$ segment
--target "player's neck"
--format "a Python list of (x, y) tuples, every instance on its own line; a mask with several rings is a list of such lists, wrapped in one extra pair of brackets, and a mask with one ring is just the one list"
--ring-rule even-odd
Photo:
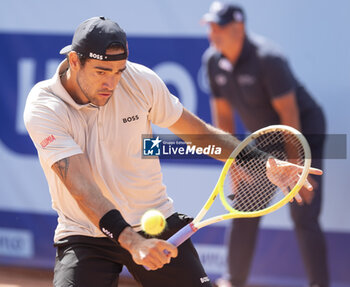
[(71, 72), (70, 69), (67, 69), (67, 71), (61, 75), (61, 82), (63, 86), (68, 93), (77, 104), (85, 104), (88, 103), (83, 100), (85, 98), (83, 94), (80, 90), (78, 85)]

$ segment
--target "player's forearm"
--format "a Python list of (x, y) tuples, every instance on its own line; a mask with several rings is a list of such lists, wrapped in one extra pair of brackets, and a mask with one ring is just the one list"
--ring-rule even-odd
[(190, 142), (194, 145), (205, 148), (209, 145), (214, 145), (218, 147), (221, 147), (222, 151), (221, 155), (213, 155), (216, 159), (224, 160), (228, 157), (234, 148), (241, 142), (230, 134), (224, 131), (206, 123), (193, 114), (185, 109), (180, 119), (172, 126), (170, 128), (171, 131), (182, 138), (185, 142)]
[(79, 191), (75, 190), (74, 192), (70, 192), (75, 199), (79, 207), (94, 225), (99, 228), (99, 223), (101, 218), (109, 211), (116, 207), (106, 198), (101, 194), (100, 195), (100, 191), (93, 188), (88, 189), (90, 190)]
[(222, 148), (222, 154), (218, 157), (217, 158), (214, 154), (213, 156), (214, 158), (219, 159), (225, 161), (232, 152), (238, 145), (240, 142), (238, 139), (231, 134), (224, 131), (219, 128), (214, 127), (208, 124), (206, 124), (206, 131), (208, 136), (203, 137), (203, 139), (199, 139), (199, 140), (196, 144), (201, 145), (199, 146), (205, 147), (211, 144), (215, 144), (217, 146)]
[(121, 233), (129, 225), (124, 219), (119, 211), (115, 207), (103, 194), (93, 179), (93, 177), (87, 157), (83, 154), (79, 154), (61, 160), (55, 163), (52, 167), (77, 203), (80, 208), (93, 224), (103, 232), (108, 237), (116, 243)]
[(126, 227), (120, 234), (118, 240), (118, 241), (123, 248), (127, 250), (131, 253), (132, 248), (138, 245), (141, 241), (145, 240), (145, 238), (144, 238), (136, 232), (130, 227)]
[(65, 158), (55, 163), (52, 168), (60, 178), (60, 179), (77, 203), (80, 208), (89, 219), (95, 226), (99, 227), (99, 222), (102, 216), (115, 207), (106, 197), (104, 197), (101, 191), (92, 179), (93, 177), (90, 171), (88, 162), (84, 157), (84, 155), (76, 155), (71, 157)]

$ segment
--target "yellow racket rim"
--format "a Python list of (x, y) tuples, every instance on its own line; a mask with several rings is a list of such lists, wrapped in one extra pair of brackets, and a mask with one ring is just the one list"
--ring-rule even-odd
[[(311, 164), (311, 152), (307, 141), (303, 135), (297, 130), (291, 127), (284, 125), (273, 125), (261, 129), (253, 133), (241, 142), (228, 158), (223, 168), (215, 188), (216, 192), (213, 201), (218, 193), (220, 194), (220, 199), (226, 210), (230, 212), (230, 213), (218, 216), (222, 219), (221, 220), (225, 219), (243, 217), (256, 217), (264, 215), (274, 211), (292, 200), (292, 199), (303, 186), (307, 178)], [(261, 135), (270, 132), (275, 132), (278, 131), (286, 131), (297, 136), (304, 151), (304, 165), (298, 181), (288, 194), (284, 198), (272, 205), (263, 209), (256, 211), (238, 211), (229, 204), (226, 199), (223, 188), (225, 179), (230, 167), (234, 162), (237, 155), (252, 141)], [(208, 203), (208, 209), (213, 202)]]

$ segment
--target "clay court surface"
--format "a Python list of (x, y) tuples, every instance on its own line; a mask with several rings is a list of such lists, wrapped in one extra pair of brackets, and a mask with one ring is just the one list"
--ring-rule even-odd
[[(49, 270), (40, 270), (36, 269), (20, 268), (4, 266), (0, 266), (0, 287), (53, 287), (52, 280), (53, 276), (53, 272)], [(120, 278), (119, 287), (138, 287), (134, 280), (130, 278), (123, 277)], [(250, 285), (246, 287), (268, 287), (264, 286)], [(283, 287), (281, 286), (273, 286), (276, 287)]]
[[(52, 281), (53, 275), (52, 271), (46, 270), (29, 269), (0, 266), (0, 287), (47, 287), (52, 286)], [(125, 278), (121, 278), (120, 281), (119, 287), (135, 287), (137, 286), (131, 279)]]

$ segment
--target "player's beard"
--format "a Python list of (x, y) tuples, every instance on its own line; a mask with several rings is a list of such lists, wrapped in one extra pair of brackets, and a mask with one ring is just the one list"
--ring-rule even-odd
[(81, 91), (85, 97), (86, 98), (88, 99), (89, 103), (93, 104), (97, 106), (103, 106), (107, 104), (111, 97), (110, 97), (103, 99), (103, 101), (98, 98), (97, 93), (96, 93), (95, 97), (94, 95), (90, 93), (88, 86), (84, 84), (84, 79), (83, 81), (78, 73), (77, 78), (77, 83)]

